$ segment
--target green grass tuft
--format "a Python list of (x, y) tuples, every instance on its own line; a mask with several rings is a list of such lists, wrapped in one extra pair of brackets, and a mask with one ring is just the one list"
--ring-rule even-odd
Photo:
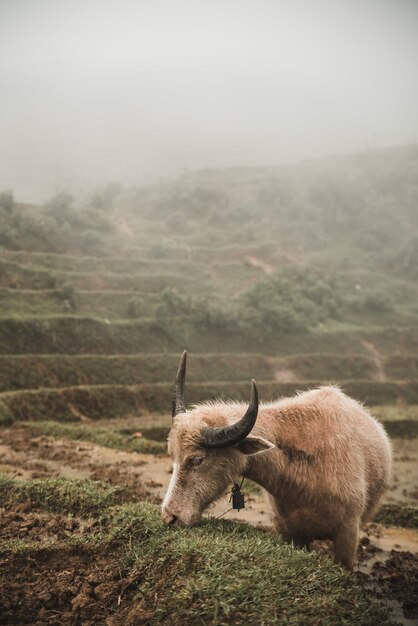
[(130, 503), (115, 507), (112, 514), (111, 533), (114, 538), (131, 541), (150, 536), (156, 533), (161, 533), (162, 528), (162, 524), (159, 511), (157, 515), (155, 505), (144, 502), (139, 503)]

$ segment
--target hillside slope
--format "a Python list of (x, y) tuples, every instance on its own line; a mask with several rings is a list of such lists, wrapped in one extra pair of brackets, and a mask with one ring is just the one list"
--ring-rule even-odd
[[(252, 375), (269, 384), (272, 393), (280, 393), (280, 383), (298, 388), (313, 381), (363, 381), (362, 399), (376, 401), (376, 389), (367, 384), (380, 385), (382, 397), (415, 399), (409, 380), (415, 379), (418, 348), (418, 288), (416, 277), (418, 254), (418, 146), (412, 146), (307, 162), (287, 167), (201, 171), (160, 185), (124, 191), (116, 185), (105, 186), (80, 205), (66, 193), (57, 194), (43, 206), (20, 205), (9, 194), (0, 195), (0, 349), (2, 370), (10, 372), (2, 381), (1, 390), (51, 388), (81, 384), (169, 384), (175, 367), (175, 355), (185, 347), (205, 359), (205, 372), (199, 360), (199, 380), (228, 396), (228, 382), (245, 383)], [(395, 380), (408, 390), (405, 396), (386, 392)], [(108, 354), (118, 358), (116, 370), (111, 362), (101, 359)], [(280, 364), (254, 357), (261, 354), (280, 360)], [(89, 355), (91, 366), (77, 359), (77, 355)], [(63, 361), (45, 360), (48, 355), (63, 355)]]

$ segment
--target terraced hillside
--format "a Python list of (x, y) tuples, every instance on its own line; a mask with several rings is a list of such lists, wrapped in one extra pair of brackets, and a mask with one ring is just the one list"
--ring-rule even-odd
[(28, 398), (39, 407), (28, 418), (58, 410), (68, 418), (70, 404), (87, 417), (101, 417), (102, 403), (109, 404), (102, 417), (146, 410), (163, 410), (167, 402), (178, 353), (186, 346), (194, 356), (189, 375), (189, 397), (192, 402), (213, 394), (245, 396), (250, 376), (256, 376), (265, 399), (322, 382), (340, 382), (351, 393), (371, 404), (417, 402), (418, 290), (416, 281), (417, 229), (415, 203), (418, 151), (411, 147), (273, 169), (201, 172), (161, 186), (123, 191), (113, 185), (100, 191), (86, 206), (77, 206), (68, 194), (57, 194), (43, 208), (15, 204), (1, 210), (0, 305), (0, 365), (3, 414), (25, 417)]
[[(105, 480), (117, 486), (128, 484), (138, 499), (159, 502), (168, 479), (169, 461), (164, 455), (173, 377), (181, 350), (190, 350), (187, 402), (194, 402), (218, 396), (247, 399), (251, 376), (256, 378), (263, 401), (323, 383), (338, 383), (351, 395), (366, 402), (384, 423), (395, 441), (396, 475), (380, 521), (415, 526), (418, 485), (414, 477), (418, 461), (415, 444), (418, 433), (418, 248), (418, 147), (408, 147), (274, 169), (207, 171), (157, 186), (122, 191), (112, 185), (81, 205), (65, 194), (58, 194), (42, 207), (15, 203), (0, 207), (0, 471), (29, 480), (55, 477)], [(392, 595), (405, 619), (416, 614), (416, 605), (409, 595), (405, 600), (393, 587), (383, 593)], [(250, 522), (268, 526), (260, 511), (266, 507), (256, 490)], [(400, 559), (401, 588), (410, 577), (411, 561)], [(49, 611), (48, 603), (36, 600), (32, 614), (39, 619)], [(50, 510), (37, 494), (28, 510)], [(140, 610), (150, 616), (153, 609), (147, 605)], [(82, 511), (76, 528), (84, 529)], [(246, 623), (261, 623), (259, 614)], [(11, 514), (23, 515), (10, 503)], [(95, 457), (86, 463), (84, 450)], [(66, 515), (65, 505), (53, 514)], [(183, 623), (194, 623), (192, 617), (183, 616)], [(6, 555), (15, 549), (7, 544)]]

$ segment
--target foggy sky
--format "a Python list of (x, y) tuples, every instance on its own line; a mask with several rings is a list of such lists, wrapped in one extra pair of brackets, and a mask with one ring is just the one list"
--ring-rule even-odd
[(348, 152), (418, 141), (418, 0), (0, 0), (0, 188), (13, 188), (19, 200), (42, 200), (59, 188), (76, 192), (111, 180), (133, 185), (206, 167), (279, 164), (334, 153)]

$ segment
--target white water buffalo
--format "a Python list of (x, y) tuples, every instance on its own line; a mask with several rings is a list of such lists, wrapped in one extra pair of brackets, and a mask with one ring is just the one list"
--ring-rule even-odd
[(173, 473), (162, 507), (162, 519), (168, 525), (176, 524), (190, 526), (199, 522), (206, 507), (220, 497), (242, 475), (267, 489), (272, 507), (275, 528), (284, 538), (298, 545), (304, 545), (315, 539), (333, 539), (336, 560), (351, 569), (355, 558), (360, 523), (371, 519), (378, 507), (389, 478), (391, 465), (391, 446), (383, 427), (358, 403), (333, 386), (325, 386), (274, 402), (259, 405), (256, 384), (252, 380), (251, 399), (248, 408), (241, 403), (216, 401), (196, 405), (186, 412), (184, 402), (184, 390), (187, 352), (183, 352), (177, 374), (172, 409), (173, 423), (168, 439), (168, 449), (173, 461)]

